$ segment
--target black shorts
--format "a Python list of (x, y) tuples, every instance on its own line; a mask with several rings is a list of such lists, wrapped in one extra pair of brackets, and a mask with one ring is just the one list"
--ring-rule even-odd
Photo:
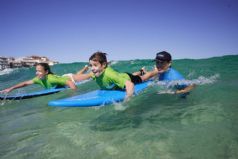
[(133, 75), (130, 73), (125, 72), (129, 75), (129, 76), (131, 80), (131, 82), (135, 84), (142, 83), (142, 81), (141, 77), (137, 75)]

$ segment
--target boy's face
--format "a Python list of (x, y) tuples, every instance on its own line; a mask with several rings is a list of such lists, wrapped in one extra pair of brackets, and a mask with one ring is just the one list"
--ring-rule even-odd
[(89, 62), (91, 69), (91, 70), (96, 77), (99, 77), (102, 73), (106, 67), (106, 64), (105, 63), (101, 64), (100, 62), (91, 60)]
[(45, 77), (48, 73), (48, 71), (45, 71), (44, 67), (40, 66), (42, 65), (37, 65), (36, 68), (36, 76), (40, 79), (44, 79)]
[(171, 62), (165, 61), (156, 61), (156, 69), (157, 67), (158, 71), (162, 72), (161, 71), (165, 72), (163, 71), (167, 71), (167, 69), (171, 66)]

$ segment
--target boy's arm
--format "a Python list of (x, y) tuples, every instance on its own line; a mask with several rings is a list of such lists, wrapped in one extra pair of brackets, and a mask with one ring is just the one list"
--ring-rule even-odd
[(125, 83), (126, 92), (127, 94), (126, 95), (126, 99), (124, 100), (126, 100), (133, 95), (134, 91), (134, 85), (131, 81), (127, 80)]
[(67, 82), (66, 80), (66, 85), (72, 89), (75, 90), (77, 89), (76, 85), (74, 84), (75, 83), (70, 80), (68, 80)]
[(83, 68), (76, 73), (77, 74), (82, 74), (88, 70), (89, 69), (88, 65), (85, 65), (84, 68)]
[(73, 79), (77, 82), (78, 82), (89, 79), (90, 78), (91, 78), (93, 73), (91, 72), (87, 74), (75, 74), (73, 75)]
[(25, 81), (20, 83), (8, 88), (1, 91), (0, 92), (1, 93), (8, 93), (13, 90), (19, 88), (24, 87), (30, 85), (34, 83), (33, 80), (28, 80), (30, 81)]

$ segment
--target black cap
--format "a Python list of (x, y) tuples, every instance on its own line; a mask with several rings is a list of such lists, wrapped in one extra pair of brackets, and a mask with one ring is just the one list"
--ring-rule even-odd
[(164, 51), (160, 52), (159, 51), (156, 55), (156, 56), (155, 60), (164, 61), (168, 61), (168, 62), (172, 60), (171, 56), (168, 52)]

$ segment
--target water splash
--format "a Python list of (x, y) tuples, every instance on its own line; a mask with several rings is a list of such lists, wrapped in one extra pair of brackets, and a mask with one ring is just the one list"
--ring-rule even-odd
[(211, 84), (215, 83), (220, 76), (219, 74), (216, 74), (212, 76), (207, 78), (203, 76), (200, 76), (198, 79), (192, 80), (193, 83), (199, 85)]
[(191, 84), (200, 85), (211, 84), (215, 83), (220, 76), (219, 74), (215, 74), (215, 75), (208, 77), (200, 76), (196, 79), (188, 80), (175, 80), (170, 82), (166, 81), (160, 81), (156, 83), (159, 85), (169, 87), (173, 87), (177, 85), (193, 85)]
[(110, 65), (114, 65), (118, 63), (120, 61), (110, 61)]
[(158, 94), (174, 94), (175, 90), (175, 87), (179, 85), (202, 85), (211, 84), (215, 83), (220, 76), (219, 74), (214, 74), (216, 75), (213, 75), (209, 77), (200, 76), (196, 79), (188, 80), (175, 80), (170, 82), (166, 81), (159, 81), (159, 82), (152, 84), (154, 85), (158, 84), (157, 85), (161, 86), (159, 92), (158, 90)]
[(15, 70), (15, 69), (8, 68), (6, 69), (5, 69), (1, 71), (0, 70), (0, 75), (2, 75), (9, 74)]
[(128, 106), (124, 106), (126, 105), (122, 103), (114, 103), (113, 106), (114, 104), (114, 109), (117, 111), (125, 111), (123, 110), (127, 109)]

